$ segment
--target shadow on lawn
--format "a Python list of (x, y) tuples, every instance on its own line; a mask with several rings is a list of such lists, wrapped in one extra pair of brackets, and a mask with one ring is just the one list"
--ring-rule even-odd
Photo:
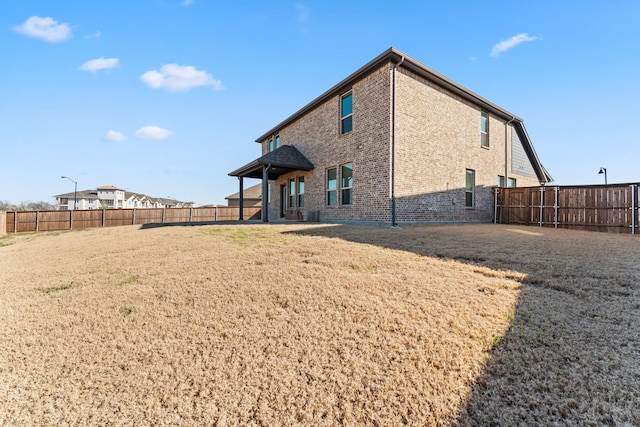
[(335, 238), (483, 266), (494, 269), (516, 271), (526, 274), (515, 312), (508, 331), (491, 353), (490, 359), (478, 379), (457, 421), (458, 425), (470, 426), (557, 425), (640, 425), (640, 328), (637, 320), (640, 315), (640, 268), (637, 259), (640, 254), (640, 240), (635, 236), (605, 235), (601, 233), (519, 227), (481, 225), (413, 226), (402, 229), (341, 225), (309, 228), (291, 233)]

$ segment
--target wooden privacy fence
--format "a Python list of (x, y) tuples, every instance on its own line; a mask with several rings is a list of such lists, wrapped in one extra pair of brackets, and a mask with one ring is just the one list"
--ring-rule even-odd
[(639, 184), (624, 184), (584, 186), (557, 186), (502, 188), (495, 189), (494, 223), (509, 224), (537, 225), (541, 227), (549, 227), (636, 234), (639, 232), (639, 216), (638, 212)]
[[(129, 225), (139, 225), (155, 223), (189, 223), (238, 220), (240, 211), (238, 207), (213, 207), (209, 208), (152, 208), (130, 209), (82, 210), (54, 211), (29, 211), (5, 212), (5, 233), (36, 231), (47, 231), (90, 228)], [(260, 219), (261, 207), (248, 207), (243, 209), (244, 219)]]

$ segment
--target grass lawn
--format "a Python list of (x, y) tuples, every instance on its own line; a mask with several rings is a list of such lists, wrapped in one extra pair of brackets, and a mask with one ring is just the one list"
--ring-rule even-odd
[(0, 425), (215, 425), (219, 426), (360, 425), (523, 425), (640, 426), (640, 236), (494, 225), (411, 226), (399, 229), (350, 225), (304, 224), (256, 224), (149, 228), (131, 226), (77, 231), (11, 235), (0, 238)]

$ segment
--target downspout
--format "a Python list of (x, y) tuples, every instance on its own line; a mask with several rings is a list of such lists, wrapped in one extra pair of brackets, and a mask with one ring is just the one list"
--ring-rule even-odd
[(395, 155), (396, 133), (396, 69), (403, 64), (406, 57), (402, 56), (400, 62), (393, 65), (392, 88), (392, 126), (391, 149), (391, 218), (392, 226), (397, 226), (396, 215), (395, 179)]
[(503, 188), (507, 188), (508, 186), (508, 136), (509, 124), (516, 120), (513, 116), (505, 125), (505, 172), (504, 177)]

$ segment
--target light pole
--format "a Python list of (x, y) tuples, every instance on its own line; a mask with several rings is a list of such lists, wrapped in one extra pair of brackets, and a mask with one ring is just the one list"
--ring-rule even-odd
[(74, 180), (66, 176), (61, 176), (62, 179), (67, 179), (73, 182), (75, 186), (74, 189), (74, 205), (73, 210), (77, 210), (77, 182)]
[(603, 167), (601, 167), (598, 173), (599, 174), (604, 174), (605, 180), (605, 185), (607, 185), (607, 169)]

